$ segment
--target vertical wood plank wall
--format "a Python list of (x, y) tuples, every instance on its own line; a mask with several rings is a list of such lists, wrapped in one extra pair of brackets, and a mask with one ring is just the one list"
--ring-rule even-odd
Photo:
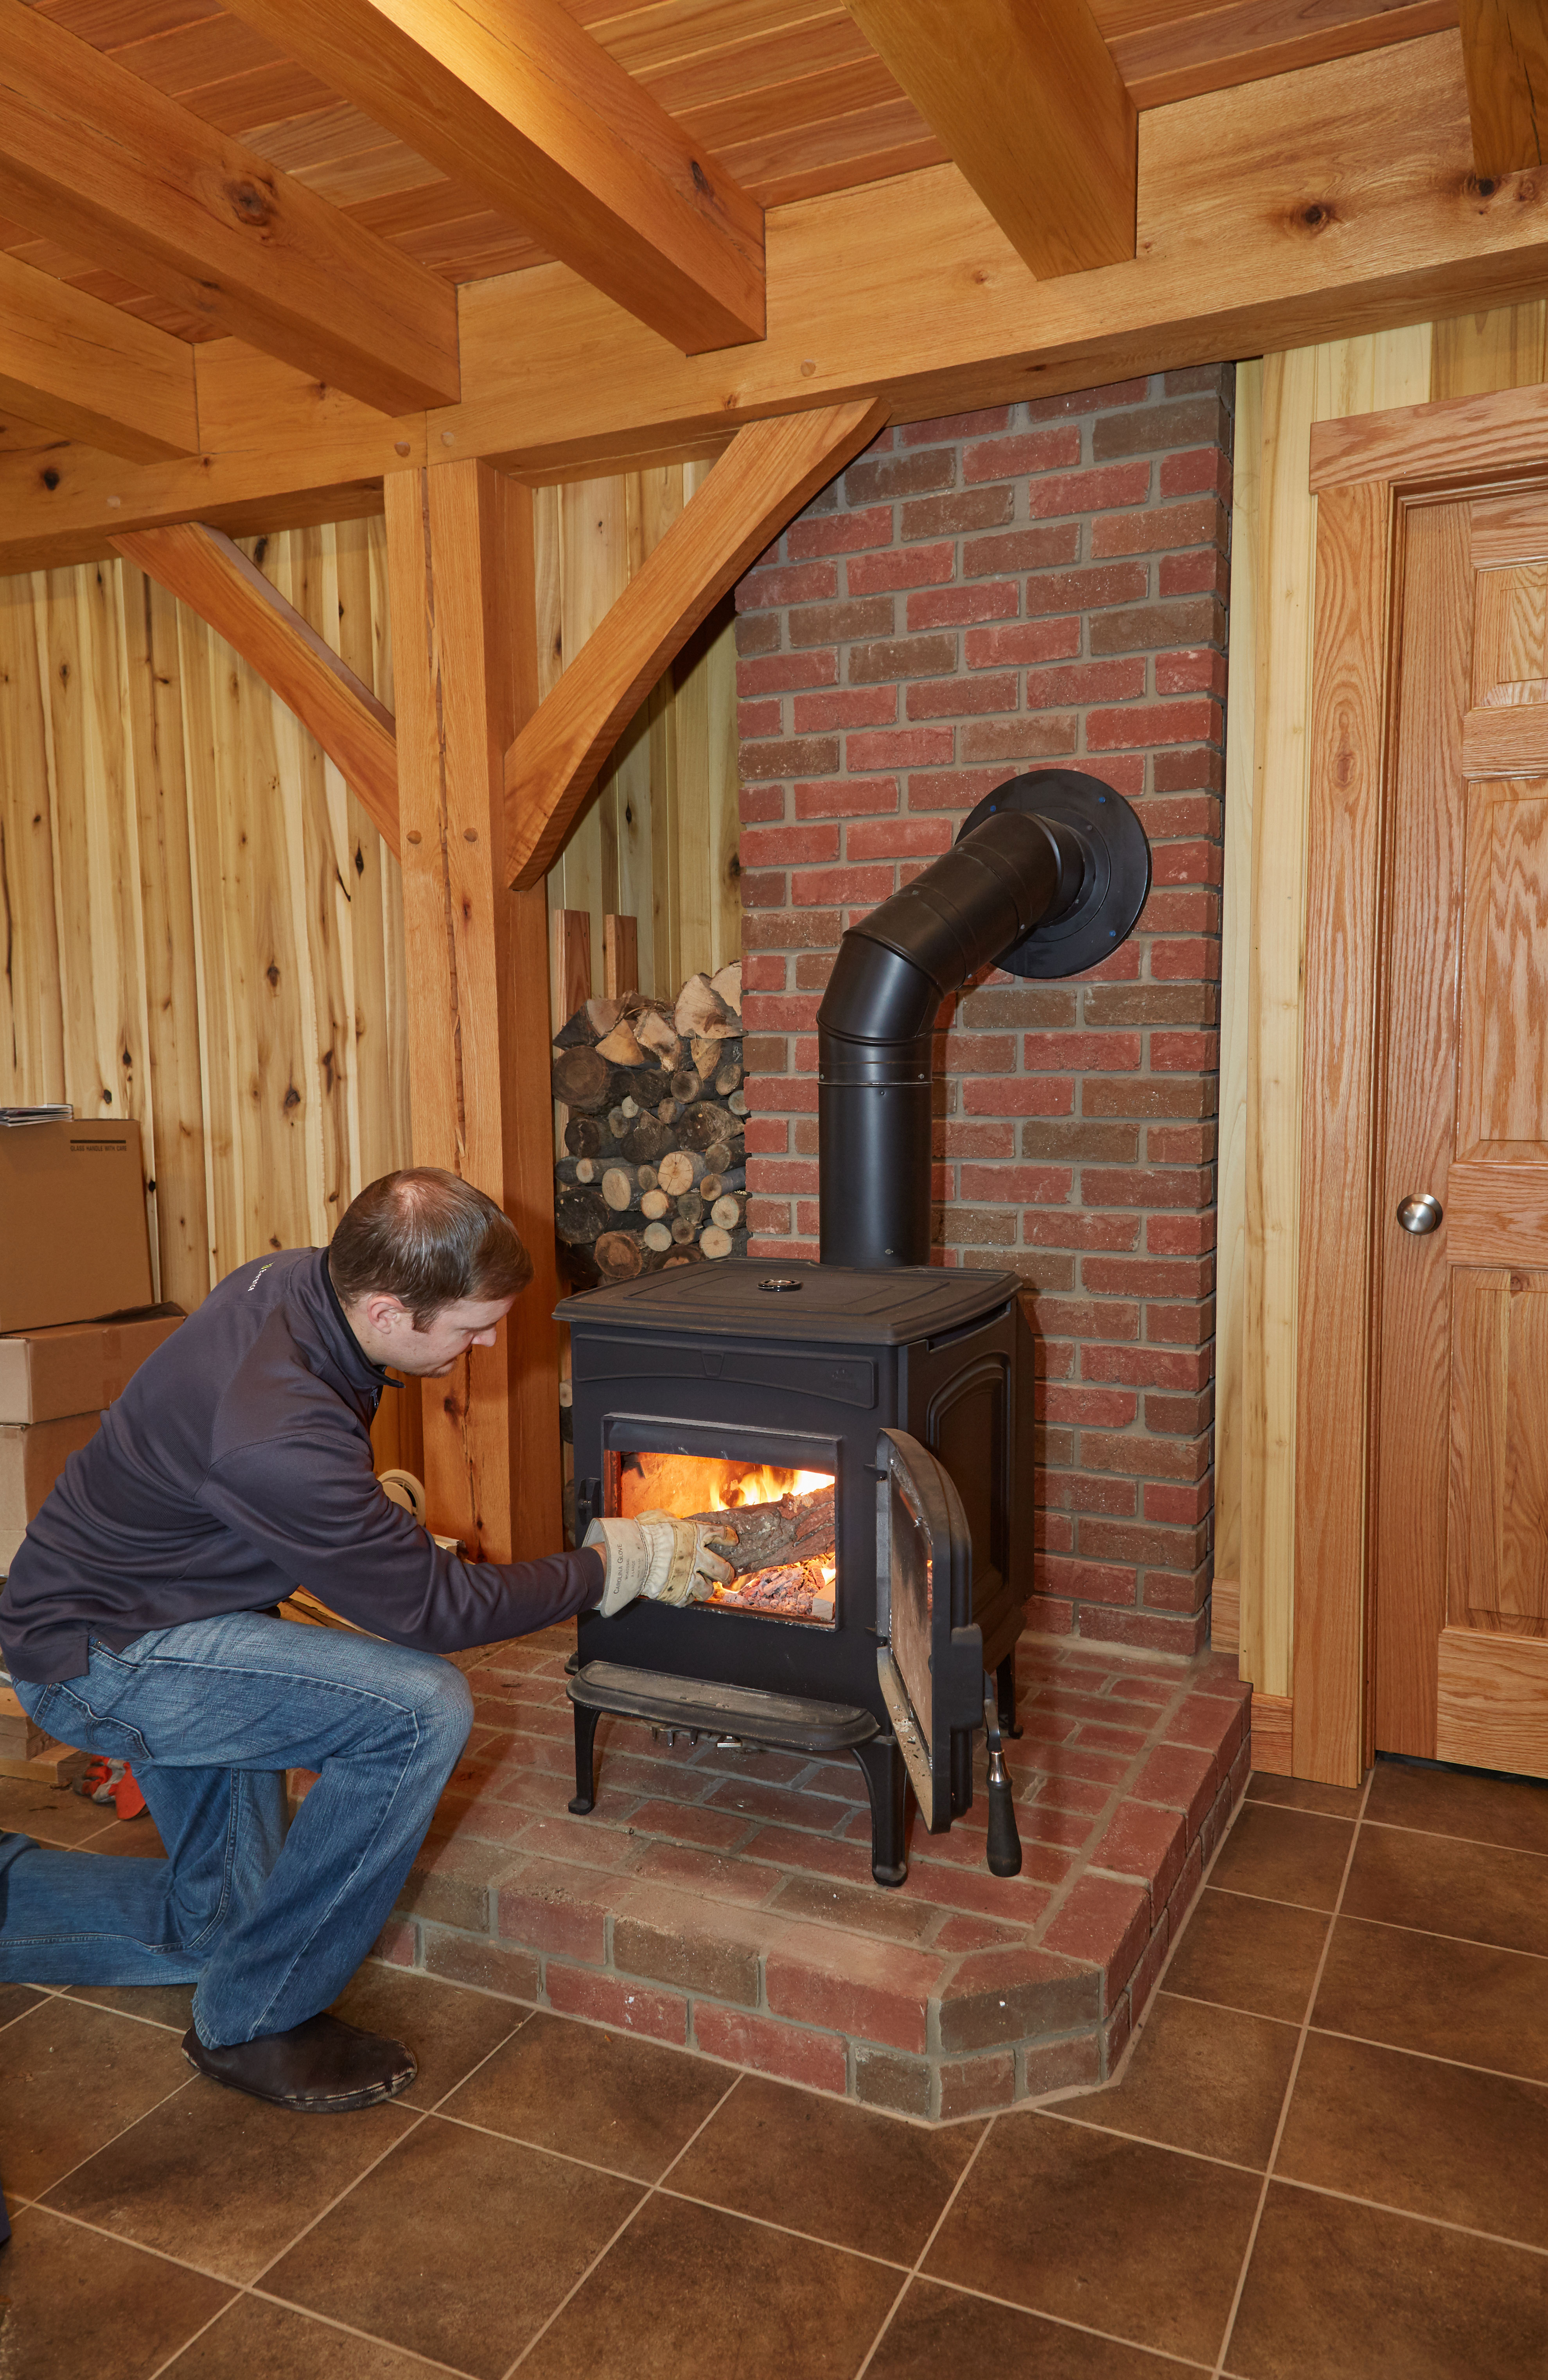
[[(115, 561), (0, 581), (0, 1104), (66, 1099), (89, 1118), (133, 1117), (142, 1123), (160, 1293), (190, 1308), (234, 1266), (272, 1247), (320, 1243), (361, 1184), (407, 1160), (410, 1149), (400, 870), (337, 770), (253, 672), (196, 617), (127, 564)], [(593, 983), (601, 990), (603, 914), (638, 916), (642, 989), (663, 990), (739, 954), (733, 628), (718, 615), (631, 726), (598, 799), (550, 880), (550, 904), (591, 913)], [(694, 464), (537, 492), (540, 678), (546, 691), (709, 468)], [(244, 549), (390, 709), (393, 698), (381, 517), (244, 540)]]
[(1217, 1368), (1216, 1643), (1231, 1644), (1238, 1611), (1241, 1673), (1268, 1697), (1291, 1697), (1294, 1661), (1295, 1445), (1304, 926), (1316, 502), (1307, 489), (1312, 423), (1321, 419), (1542, 382), (1548, 377), (1548, 307), (1542, 302), (1272, 356), (1240, 367), (1227, 771)]

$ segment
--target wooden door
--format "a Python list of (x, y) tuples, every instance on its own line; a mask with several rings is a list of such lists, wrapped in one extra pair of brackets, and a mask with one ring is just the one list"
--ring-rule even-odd
[[(1387, 907), (1384, 1135), (1375, 1201), (1376, 1319), (1373, 1544), (1375, 1748), (1548, 1776), (1548, 489), (1498, 498), (1436, 504), (1409, 510), (1400, 584)], [(1440, 1227), (1418, 1236), (1400, 1226), (1400, 1203), (1428, 1194), (1444, 1210)]]

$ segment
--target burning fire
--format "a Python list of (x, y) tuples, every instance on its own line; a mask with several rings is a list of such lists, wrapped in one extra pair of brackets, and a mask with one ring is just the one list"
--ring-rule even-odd
[(832, 1475), (767, 1465), (756, 1467), (727, 1464), (720, 1467), (723, 1472), (739, 1472), (741, 1476), (718, 1481), (706, 1510), (736, 1510), (744, 1505), (774, 1501), (785, 1494), (806, 1494), (833, 1485)]

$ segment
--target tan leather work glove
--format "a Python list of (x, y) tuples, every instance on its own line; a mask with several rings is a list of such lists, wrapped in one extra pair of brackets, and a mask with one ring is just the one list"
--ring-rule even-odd
[(730, 1548), (735, 1541), (728, 1533), (654, 1510), (633, 1520), (611, 1518), (593, 1521), (583, 1543), (600, 1551), (604, 1561), (604, 1588), (599, 1610), (611, 1617), (639, 1596), (676, 1605), (707, 1598), (715, 1584), (730, 1580), (733, 1570), (715, 1548)]

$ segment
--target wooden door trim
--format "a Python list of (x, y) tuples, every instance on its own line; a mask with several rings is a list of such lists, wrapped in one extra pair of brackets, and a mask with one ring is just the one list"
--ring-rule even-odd
[(1381, 877), (1394, 509), (1392, 483), (1384, 479), (1328, 489), (1318, 498), (1302, 1053), (1302, 1142), (1300, 1216), (1292, 1761), (1294, 1774), (1352, 1786), (1363, 1773), (1366, 1730), (1366, 1597), (1374, 1173)]
[(1396, 583), (1408, 504), (1484, 493), (1548, 473), (1548, 388), (1447, 400), (1313, 425), (1310, 484), (1318, 496), (1303, 1003), (1302, 1113), (1299, 1274), (1292, 1771), (1296, 1776), (1356, 1785), (1373, 1754), (1370, 1700), (1374, 1655), (1368, 1613), (1373, 1448), (1376, 1157), (1379, 1142), (1382, 936)]

